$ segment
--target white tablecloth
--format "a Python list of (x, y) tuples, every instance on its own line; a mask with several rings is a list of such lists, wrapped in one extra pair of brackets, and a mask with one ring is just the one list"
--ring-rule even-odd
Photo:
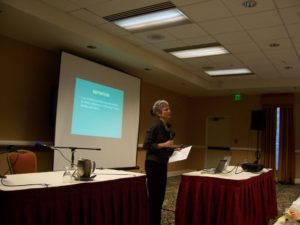
[(264, 168), (262, 171), (256, 173), (248, 172), (243, 172), (243, 169), (240, 167), (232, 166), (228, 166), (226, 170), (221, 173), (210, 173), (209, 170), (207, 170), (195, 171), (183, 174), (183, 175), (188, 176), (201, 176), (219, 178), (223, 179), (238, 180), (245, 180), (259, 175), (267, 172), (271, 170), (269, 169)]
[[(0, 190), (7, 191), (19, 190), (37, 188), (50, 187), (54, 187), (68, 185), (74, 185), (79, 184), (85, 182), (100, 182), (118, 179), (125, 178), (140, 176), (145, 176), (144, 174), (126, 171), (119, 170), (105, 169), (99, 170), (101, 169), (96, 169), (92, 175), (97, 175), (92, 181), (77, 181), (73, 179), (71, 181), (67, 182), (64, 181), (63, 178), (64, 171), (45, 172), (21, 174), (7, 175), (7, 178), (3, 179), (0, 185)], [(25, 185), (27, 186), (20, 186)]]

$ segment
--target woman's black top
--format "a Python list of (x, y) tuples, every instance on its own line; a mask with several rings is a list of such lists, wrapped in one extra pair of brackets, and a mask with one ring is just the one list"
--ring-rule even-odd
[(167, 124), (168, 128), (165, 128), (165, 127), (162, 121), (158, 119), (155, 123), (153, 123), (147, 131), (144, 142), (143, 147), (143, 148), (147, 150), (146, 160), (150, 160), (155, 161), (159, 163), (168, 163), (169, 158), (172, 154), (174, 150), (175, 149), (169, 148), (164, 148), (158, 149), (157, 145), (160, 143), (163, 143), (169, 140), (173, 139), (173, 133), (172, 133), (169, 128), (170, 126), (171, 125)]

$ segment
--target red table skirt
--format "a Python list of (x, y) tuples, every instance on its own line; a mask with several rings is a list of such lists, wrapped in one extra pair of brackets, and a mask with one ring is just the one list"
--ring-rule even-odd
[(101, 225), (144, 225), (148, 223), (148, 205), (145, 181), (145, 176), (101, 182), (77, 184), (77, 185), (44, 188), (15, 191), (0, 191), (0, 225)]
[(277, 212), (276, 189), (272, 171), (257, 176), (246, 180), (231, 180), (208, 177), (192, 176), (183, 176), (180, 185), (178, 193), (176, 209), (176, 225), (262, 225), (267, 225), (269, 220), (269, 219), (277, 217)]

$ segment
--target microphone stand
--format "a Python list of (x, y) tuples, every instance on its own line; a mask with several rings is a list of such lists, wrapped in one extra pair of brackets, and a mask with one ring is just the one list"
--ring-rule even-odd
[(59, 146), (59, 147), (56, 146), (55, 148), (70, 149), (71, 151), (71, 168), (74, 168), (75, 164), (74, 163), (75, 153), (77, 149), (88, 150), (95, 150), (99, 151), (102, 149), (100, 148), (90, 148), (74, 147), (63, 147)]
[(260, 137), (260, 133), (258, 129), (257, 132), (257, 148), (255, 153), (256, 159), (254, 163), (257, 164), (259, 163), (260, 157), (261, 156), (260, 151), (260, 139), (259, 141)]

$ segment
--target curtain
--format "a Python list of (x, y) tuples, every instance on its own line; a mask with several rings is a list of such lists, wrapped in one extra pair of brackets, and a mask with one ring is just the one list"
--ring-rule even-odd
[(276, 152), (276, 108), (280, 106), (280, 125), (279, 134), (280, 138), (279, 143), (279, 164), (277, 177), (279, 182), (286, 183), (294, 183), (295, 175), (295, 139), (294, 130), (293, 107), (293, 94), (271, 94), (267, 95), (262, 95), (262, 107), (266, 114), (266, 127), (262, 134), (262, 162), (265, 167), (274, 169), (273, 170), (275, 174), (276, 170), (275, 166)]
[(279, 163), (278, 176), (278, 180), (283, 183), (294, 183), (295, 173), (295, 148), (294, 129), (293, 108), (289, 107), (281, 107), (280, 114), (280, 134), (281, 140), (280, 138), (279, 155)]
[(275, 168), (275, 155), (276, 135), (276, 107), (267, 107), (269, 108), (264, 107), (266, 121), (265, 122), (265, 130), (262, 131), (262, 147), (261, 145), (262, 153), (262, 164), (267, 168), (272, 168), (274, 172), (274, 176), (276, 171)]

